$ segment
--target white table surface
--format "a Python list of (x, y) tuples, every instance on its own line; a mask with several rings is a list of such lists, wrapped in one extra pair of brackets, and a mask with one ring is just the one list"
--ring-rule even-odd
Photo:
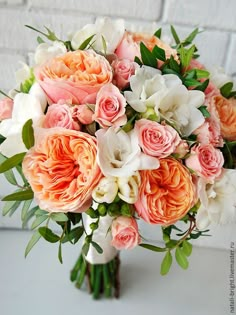
[(0, 315), (59, 315), (104, 314), (118, 315), (127, 314), (146, 315), (150, 314), (177, 315), (223, 315), (230, 314), (229, 299), (230, 250), (221, 250), (202, 248), (194, 248), (190, 261), (190, 268), (186, 271), (182, 270), (174, 263), (169, 274), (164, 277), (160, 276), (159, 271), (162, 255), (140, 248), (122, 252), (121, 277), (121, 296), (119, 300), (115, 299), (94, 301), (88, 293), (76, 289), (69, 279), (69, 272), (79, 254), (80, 246), (65, 245), (63, 251), (64, 265), (60, 264), (57, 259), (57, 245), (48, 243), (40, 240), (26, 259), (24, 257), (24, 250), (32, 232), (11, 230), (0, 230)]

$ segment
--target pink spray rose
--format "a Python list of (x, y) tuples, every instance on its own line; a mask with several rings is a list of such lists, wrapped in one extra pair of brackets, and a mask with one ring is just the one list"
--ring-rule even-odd
[(82, 124), (89, 124), (93, 122), (94, 121), (93, 117), (94, 113), (93, 112), (88, 106), (88, 105), (83, 104), (85, 105), (77, 105), (73, 106), (73, 111), (72, 115), (74, 119), (79, 121)]
[(54, 104), (50, 105), (47, 112), (45, 116), (45, 119), (43, 125), (44, 128), (62, 127), (67, 129), (76, 130), (80, 130), (80, 124), (76, 121), (74, 120), (72, 115), (73, 109), (73, 107), (67, 104)]
[(199, 145), (194, 145), (191, 149), (190, 156), (185, 160), (186, 164), (186, 166), (195, 171), (197, 175), (205, 179), (208, 183), (213, 183), (216, 178), (221, 174), (224, 161), (223, 155), (220, 150), (215, 148), (213, 145), (209, 144), (206, 145), (202, 144), (197, 144)]
[(130, 59), (117, 59), (113, 61), (111, 65), (112, 65), (114, 73), (112, 82), (121, 90), (128, 87), (130, 82), (130, 77), (135, 74), (135, 71), (138, 66), (138, 64), (129, 60)]
[(111, 84), (107, 84), (101, 88), (97, 95), (94, 117), (97, 122), (104, 128), (112, 126), (118, 127), (123, 125), (127, 122), (127, 118), (125, 114), (126, 100), (119, 90), (115, 85)]
[(5, 98), (1, 100), (0, 101), (0, 121), (2, 121), (2, 120), (11, 118), (12, 114), (13, 106), (13, 100), (9, 98), (5, 97), (7, 98)]
[(44, 64), (36, 67), (35, 72), (36, 79), (48, 97), (51, 103), (58, 103), (59, 100), (64, 100), (70, 103), (75, 104), (95, 103), (97, 93), (103, 85), (112, 81), (112, 69), (108, 61), (102, 56), (96, 53), (92, 50), (77, 50), (72, 52), (68, 52), (64, 54), (51, 59)]
[(163, 125), (156, 122), (145, 119), (140, 120), (136, 121), (134, 129), (138, 135), (139, 144), (145, 154), (146, 154), (160, 158), (166, 157), (173, 153), (178, 145), (180, 143), (181, 139), (175, 129), (168, 125)]
[(140, 243), (141, 239), (139, 235), (137, 221), (133, 218), (122, 216), (120, 216), (113, 220), (111, 229), (112, 237), (112, 241), (111, 243), (116, 249), (120, 250), (125, 249), (131, 249), (138, 245)]

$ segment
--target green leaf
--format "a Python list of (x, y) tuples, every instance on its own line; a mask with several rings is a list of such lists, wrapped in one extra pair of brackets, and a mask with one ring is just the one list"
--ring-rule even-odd
[(27, 149), (29, 149), (34, 146), (34, 131), (32, 126), (33, 122), (32, 119), (29, 119), (24, 125), (22, 129), (22, 139)]
[(78, 224), (81, 220), (82, 216), (81, 213), (69, 213), (71, 212), (67, 213), (67, 215), (69, 219), (73, 224), (74, 225)]
[(20, 164), (20, 162), (21, 164), (26, 153), (24, 152), (25, 153), (20, 153), (13, 156), (9, 158), (2, 163), (0, 165), (0, 173), (3, 173), (16, 166)]
[(197, 78), (200, 79), (205, 78), (209, 78), (210, 74), (207, 70), (199, 69), (195, 69)]
[(192, 252), (192, 244), (190, 243), (186, 240), (184, 240), (182, 244), (183, 244), (182, 249), (184, 253), (186, 256), (190, 256)]
[(155, 36), (160, 39), (161, 37), (162, 32), (162, 28), (160, 28), (154, 33), (154, 37)]
[(177, 247), (175, 251), (175, 257), (177, 262), (181, 268), (186, 269), (188, 268), (188, 261), (186, 256), (182, 249), (179, 247)]
[(100, 245), (93, 241), (91, 241), (91, 245), (95, 248), (98, 253), (101, 254), (103, 253), (103, 250), (100, 246)]
[[(157, 59), (165, 62), (166, 60), (165, 50), (164, 50), (161, 48), (157, 46), (155, 46), (152, 51), (152, 55)], [(156, 68), (156, 65), (155, 66)]]
[(39, 226), (41, 224), (48, 219), (48, 215), (44, 215), (36, 217), (31, 226), (31, 228), (32, 230)]
[(24, 182), (24, 184), (28, 185), (28, 182), (25, 177), (23, 173), (22, 168), (20, 165), (17, 165), (16, 168), (17, 171), (21, 177), (23, 182)]
[(89, 250), (90, 244), (91, 243), (84, 243), (83, 248), (82, 246), (82, 251), (85, 256), (87, 256)]
[(0, 144), (2, 144), (5, 140), (6, 138), (4, 136), (0, 135)]
[(21, 212), (21, 219), (23, 222), (28, 211), (33, 200), (32, 199), (30, 200), (25, 200), (23, 204), (23, 206)]
[(153, 54), (152, 53), (144, 44), (144, 43), (141, 42), (140, 45), (140, 51), (142, 60), (144, 65), (146, 65), (152, 67), (157, 68), (157, 61)]
[(171, 25), (171, 32), (174, 39), (177, 45), (180, 44), (180, 40), (174, 27), (174, 26)]
[(58, 258), (61, 264), (63, 264), (62, 253), (62, 244), (63, 243), (59, 242), (58, 254)]
[(0, 94), (1, 94), (10, 99), (13, 100), (13, 98), (12, 98), (4, 92), (1, 90), (0, 89)]
[(89, 217), (94, 218), (94, 219), (99, 217), (99, 215), (98, 211), (95, 210), (91, 207), (85, 212)]
[(182, 66), (185, 68), (187, 68), (188, 67), (190, 63), (196, 48), (195, 45), (192, 45), (189, 49), (185, 49), (182, 45), (179, 50), (180, 54), (180, 58)]
[(220, 89), (220, 91), (223, 97), (224, 96), (226, 98), (228, 98), (230, 96), (233, 86), (233, 82), (227, 82), (227, 83), (223, 85)]
[(183, 82), (186, 87), (195, 87), (200, 85), (203, 84), (195, 79), (184, 79), (184, 82)]
[(134, 61), (135, 62), (141, 66), (143, 65), (143, 64), (139, 57), (135, 56)]
[(45, 43), (45, 41), (39, 36), (38, 35), (37, 40), (38, 44)]
[(38, 209), (35, 213), (36, 216), (49, 215), (49, 213), (47, 211), (43, 210), (38, 207)]
[(39, 240), (41, 237), (40, 233), (37, 231), (36, 231), (31, 238), (28, 244), (27, 245), (25, 252), (25, 257), (27, 257), (27, 256), (33, 247)]
[(41, 236), (47, 241), (51, 243), (55, 243), (59, 241), (60, 239), (60, 237), (52, 232), (52, 230), (45, 226), (46, 227), (40, 227), (38, 230)]
[(2, 214), (4, 216), (8, 214), (8, 213), (12, 211), (14, 212), (19, 206), (21, 202), (17, 201), (6, 201), (3, 207)]
[(35, 213), (39, 208), (40, 207), (36, 206), (35, 207), (29, 210), (26, 214), (22, 222), (22, 228), (26, 228), (27, 224), (31, 218), (35, 215)]
[(206, 80), (196, 87), (195, 86), (194, 90), (199, 90), (203, 92), (204, 92), (207, 87), (209, 83), (209, 79)]
[(92, 35), (85, 40), (79, 47), (79, 48), (77, 49), (82, 50), (86, 49), (89, 44), (94, 37), (96, 35), (94, 34)]
[(183, 41), (185, 45), (191, 44), (194, 39), (200, 32), (198, 28), (195, 29), (186, 37), (184, 41)]
[(148, 244), (145, 244), (143, 243), (138, 245), (140, 246), (147, 249), (157, 252), (165, 252), (166, 250), (166, 248), (163, 248)]
[(201, 112), (205, 118), (209, 118), (211, 116), (208, 110), (207, 111), (207, 106), (201, 105), (203, 106), (198, 107), (198, 108)]
[(67, 234), (66, 234), (62, 240), (62, 243), (65, 243), (69, 241), (72, 242), (74, 239), (74, 244), (80, 239), (84, 232), (84, 228), (81, 226), (79, 226), (73, 229)]
[(68, 218), (66, 214), (62, 213), (52, 213), (51, 212), (50, 217), (53, 221), (60, 222), (64, 222), (68, 221)]
[(103, 35), (102, 36), (102, 44), (104, 53), (106, 56), (107, 48), (107, 44), (105, 39)]
[(166, 242), (166, 247), (171, 249), (175, 247), (178, 242), (177, 240), (170, 240), (167, 244)]
[(169, 271), (172, 264), (172, 255), (170, 251), (167, 251), (161, 264), (161, 272), (160, 270), (161, 275), (166, 275)]
[(13, 185), (17, 186), (18, 184), (16, 180), (15, 176), (12, 170), (9, 170), (5, 172), (4, 171), (4, 175), (8, 182)]
[(171, 54), (169, 61), (169, 65), (171, 69), (178, 73), (180, 73), (180, 66)]
[(28, 190), (24, 190), (10, 194), (6, 196), (1, 200), (4, 201), (10, 201), (17, 200), (21, 201), (24, 200), (28, 200), (33, 199), (34, 195), (33, 191), (30, 189), (26, 189)]

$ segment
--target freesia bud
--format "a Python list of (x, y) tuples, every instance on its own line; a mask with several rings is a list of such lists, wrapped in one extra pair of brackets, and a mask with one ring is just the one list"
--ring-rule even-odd
[(95, 201), (99, 203), (112, 203), (116, 196), (118, 191), (118, 186), (116, 182), (116, 178), (114, 177), (105, 177), (101, 179), (99, 183), (95, 188), (92, 193), (92, 196)]

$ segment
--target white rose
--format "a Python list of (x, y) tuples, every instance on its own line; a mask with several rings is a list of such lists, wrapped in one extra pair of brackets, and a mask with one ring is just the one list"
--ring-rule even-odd
[(143, 169), (155, 169), (159, 167), (159, 162), (156, 158), (143, 154), (138, 144), (138, 140), (137, 135), (132, 132), (127, 133), (122, 130), (116, 131), (111, 127), (106, 130), (105, 129), (101, 129), (96, 132), (96, 135), (98, 143), (98, 163), (102, 171), (105, 176), (124, 177), (128, 177), (133, 175), (135, 171)]
[(207, 228), (211, 223), (218, 224), (223, 224), (235, 222), (236, 218), (236, 170), (224, 169), (220, 178), (213, 183), (215, 184), (206, 184), (203, 179), (199, 179), (198, 185), (198, 189), (201, 205), (197, 212), (196, 221), (198, 229), (203, 230)]
[[(71, 43), (74, 50), (78, 49), (85, 40), (94, 34), (94, 38), (91, 40), (92, 46), (96, 51), (100, 51), (104, 53), (109, 53), (113, 53), (121, 40), (123, 36), (125, 29), (124, 24), (124, 20), (120, 19), (114, 20), (109, 19), (111, 18), (97, 18), (95, 24), (88, 24), (74, 34)], [(106, 52), (104, 50), (103, 39), (106, 43)]]
[(36, 65), (41, 64), (52, 58), (66, 53), (67, 51), (66, 47), (65, 46), (62, 42), (55, 41), (50, 45), (47, 43), (42, 43), (37, 46), (35, 53), (34, 58)]

